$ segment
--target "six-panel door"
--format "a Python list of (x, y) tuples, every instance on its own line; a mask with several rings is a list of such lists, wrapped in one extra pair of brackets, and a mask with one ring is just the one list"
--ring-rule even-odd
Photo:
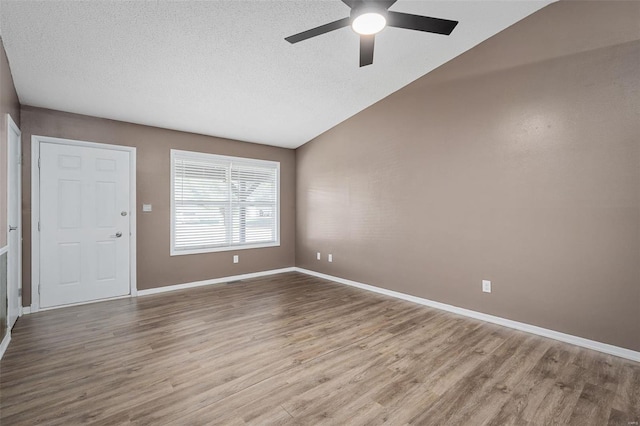
[(41, 143), (40, 151), (40, 307), (49, 307), (125, 295), (130, 293), (129, 255), (130, 244), (129, 152), (49, 143)]

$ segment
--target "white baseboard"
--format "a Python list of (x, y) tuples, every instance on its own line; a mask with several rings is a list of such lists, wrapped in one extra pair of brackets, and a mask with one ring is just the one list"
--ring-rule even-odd
[(640, 362), (640, 352), (568, 334), (528, 324), (442, 303), (394, 291), (337, 277), (301, 268), (295, 268), (296, 271), (302, 273), (381, 294), (397, 298), (446, 311), (476, 319), (534, 334), (582, 347), (627, 359)]
[(1, 360), (5, 352), (8, 347), (11, 340), (11, 333), (7, 332), (2, 340), (0, 344), (0, 358)]
[[(143, 296), (197, 287), (266, 276), (294, 271), (366, 290), (461, 315), (530, 333), (601, 352), (627, 359), (640, 362), (640, 352), (552, 330), (467, 309), (454, 306), (366, 284), (297, 267), (289, 267), (278, 269), (218, 278), (143, 290), (138, 290), (137, 296)], [(0, 347), (0, 359), (10, 340), (10, 334), (7, 334)], [(29, 314), (34, 312), (31, 307), (23, 307), (23, 314)]]
[(22, 308), (22, 314), (25, 315), (40, 311), (44, 311), (68, 307), (101, 302), (139, 296), (142, 296), (178, 290), (202, 286), (222, 283), (277, 274), (296, 271), (294, 267), (288, 267), (274, 270), (270, 270), (233, 276), (224, 277), (201, 281), (167, 286), (143, 290), (139, 290), (133, 295), (127, 295), (104, 299), (95, 300), (84, 302), (47, 308), (33, 309), (33, 305)]
[(239, 275), (224, 277), (200, 281), (154, 288), (150, 289), (140, 290), (136, 291), (138, 296), (143, 296), (191, 288), (209, 285), (225, 283), (232, 281), (236, 281), (288, 272), (292, 272), (297, 269), (294, 267), (277, 269), (258, 272)]

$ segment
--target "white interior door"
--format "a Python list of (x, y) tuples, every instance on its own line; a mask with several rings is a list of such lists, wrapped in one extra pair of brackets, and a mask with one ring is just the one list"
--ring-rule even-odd
[(7, 267), (8, 329), (12, 328), (20, 314), (21, 300), (21, 255), (22, 248), (21, 215), (21, 132), (8, 115), (7, 123), (8, 135), (8, 168), (7, 183), (8, 209), (7, 213), (8, 223), (8, 244)]
[(125, 295), (130, 293), (130, 185), (129, 152), (124, 151), (49, 143), (40, 144), (40, 307), (49, 307)]

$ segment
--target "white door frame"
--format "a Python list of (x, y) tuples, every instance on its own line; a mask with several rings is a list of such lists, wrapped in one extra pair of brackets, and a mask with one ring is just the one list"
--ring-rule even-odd
[[(16, 154), (20, 159), (22, 154), (21, 143), (21, 131), (9, 114), (7, 114), (7, 209), (7, 244), (9, 247), (9, 253), (11, 253), (10, 240), (10, 235), (8, 228), (12, 225), (9, 221), (10, 213), (12, 207), (9, 202), (9, 195), (12, 185), (17, 185), (18, 201), (17, 229), (18, 235), (17, 261), (18, 269), (17, 273), (18, 283), (18, 317), (22, 316), (23, 312), (22, 301), (22, 209), (21, 202), (22, 180), (21, 167), (15, 161)], [(18, 136), (18, 153), (13, 153), (12, 150), (9, 136), (11, 131), (15, 132)], [(18, 175), (17, 182), (12, 181), (13, 174), (12, 171), (18, 166)], [(8, 261), (7, 268), (7, 278), (10, 276), (9, 269), (11, 266)], [(7, 297), (9, 297), (9, 281), (7, 280)]]
[(64, 307), (127, 297), (137, 297), (136, 237), (137, 233), (136, 226), (136, 147), (116, 145), (42, 136), (32, 135), (31, 166), (31, 201), (32, 205), (31, 222), (31, 241), (32, 245), (31, 252), (31, 267), (32, 275), (31, 280), (32, 298), (31, 309), (32, 313), (42, 310), (57, 309), (54, 307), (41, 309), (39, 293), (40, 277), (40, 244), (39, 233), (40, 203), (39, 160), (41, 143), (48, 143), (123, 151), (130, 152), (130, 230), (131, 234), (130, 243), (130, 295), (60, 306)]

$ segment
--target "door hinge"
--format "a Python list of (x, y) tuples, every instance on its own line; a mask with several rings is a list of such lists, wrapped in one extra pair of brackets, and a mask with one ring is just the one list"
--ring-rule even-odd
[(42, 230), (41, 229), (40, 221), (38, 221), (38, 231)]
[(42, 167), (41, 166), (41, 160), (42, 159), (38, 158), (38, 168)]
[(40, 296), (40, 284), (38, 284), (38, 293)]
[(22, 297), (22, 288), (19, 288), (18, 291), (18, 297)]

